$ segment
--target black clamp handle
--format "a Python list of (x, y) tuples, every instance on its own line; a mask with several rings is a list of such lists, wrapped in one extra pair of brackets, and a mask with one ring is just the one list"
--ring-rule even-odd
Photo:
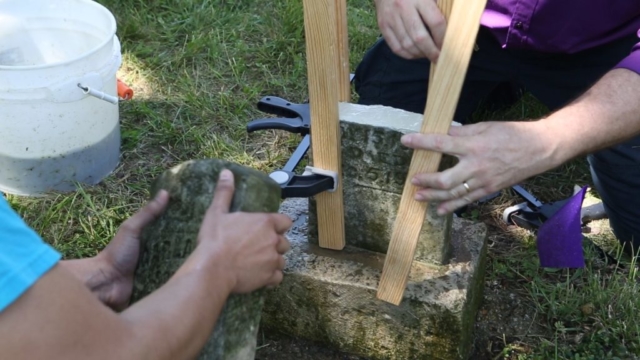
[(288, 161), (282, 169), (272, 172), (269, 176), (281, 185), (283, 199), (298, 197), (311, 197), (326, 191), (331, 191), (336, 188), (337, 177), (312, 168), (308, 167), (303, 175), (295, 175), (294, 171), (307, 153), (310, 147), (310, 109), (308, 103), (299, 104), (291, 102), (285, 99), (273, 96), (266, 96), (259, 101), (257, 106), (259, 110), (280, 117), (274, 118), (265, 118), (254, 120), (248, 123), (247, 128), (248, 133), (261, 130), (276, 129), (304, 135), (302, 140)]
[(292, 103), (282, 98), (271, 96), (261, 98), (257, 105), (259, 110), (280, 117), (274, 118), (265, 118), (253, 120), (247, 124), (247, 132), (250, 133), (255, 131), (273, 129), (281, 130), (306, 135), (310, 133), (310, 113), (309, 104), (300, 104)]

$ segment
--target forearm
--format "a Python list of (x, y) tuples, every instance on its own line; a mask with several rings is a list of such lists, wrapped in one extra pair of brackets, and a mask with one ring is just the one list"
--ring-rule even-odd
[[(4, 358), (88, 359), (148, 359), (160, 360), (195, 358), (210, 336), (228, 296), (232, 291), (245, 293), (265, 286), (276, 285), (281, 281), (284, 262), (282, 255), (288, 250), (289, 244), (282, 234), (291, 227), (291, 221), (286, 215), (276, 214), (230, 212), (234, 188), (233, 174), (225, 169), (216, 185), (214, 199), (206, 213), (198, 237), (199, 244), (179, 269), (166, 283), (119, 314), (101, 304), (82, 281), (78, 281), (78, 274), (86, 274), (85, 262), (71, 262), (53, 267), (13, 303), (0, 313), (0, 347)], [(156, 204), (128, 220), (125, 228), (140, 229), (160, 214), (162, 206), (168, 199), (168, 193), (161, 191)], [(124, 248), (124, 254), (139, 254), (130, 248)], [(129, 235), (135, 239), (139, 234), (132, 230)], [(77, 271), (75, 275), (68, 271), (69, 265)], [(119, 260), (120, 265), (132, 262)]]
[(640, 134), (640, 74), (624, 69), (615, 69), (608, 73), (584, 94), (567, 106), (540, 121), (538, 125), (542, 127), (542, 131), (546, 134), (551, 146), (556, 147), (554, 167), (573, 158), (600, 150), (622, 142)]
[(135, 327), (134, 331), (146, 349), (150, 349), (148, 359), (177, 359), (194, 358), (203, 346), (210, 335), (227, 298), (233, 286), (227, 273), (224, 268), (214, 268), (216, 261), (212, 262), (205, 249), (200, 252), (196, 251), (164, 286), (130, 307), (122, 315), (131, 324)]
[(167, 283), (120, 314), (114, 312), (98, 302), (88, 289), (63, 267), (56, 266), (41, 279), (12, 305), (0, 314), (0, 347), (7, 358), (91, 359), (181, 359), (194, 358), (209, 336), (232, 286), (226, 271), (214, 272), (215, 258), (197, 250)]

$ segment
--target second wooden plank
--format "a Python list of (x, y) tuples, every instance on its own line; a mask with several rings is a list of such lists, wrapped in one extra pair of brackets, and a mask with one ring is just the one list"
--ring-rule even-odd
[[(425, 113), (421, 129), (421, 133), (447, 133), (452, 122), (479, 28), (480, 19), (486, 4), (486, 0), (465, 0), (454, 3), (442, 50), (429, 92)], [(426, 213), (427, 204), (413, 199), (418, 188), (410, 182), (417, 173), (436, 172), (443, 154), (435, 152), (416, 150), (413, 155), (387, 253), (377, 294), (378, 299), (398, 305), (402, 300), (415, 253), (415, 249)]]

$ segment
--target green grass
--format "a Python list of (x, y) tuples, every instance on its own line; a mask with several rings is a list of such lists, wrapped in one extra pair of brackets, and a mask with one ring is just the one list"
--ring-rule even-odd
[[(209, 157), (223, 158), (267, 172), (283, 166), (299, 140), (299, 136), (277, 131), (247, 134), (245, 128), (247, 121), (264, 116), (254, 105), (264, 95), (274, 95), (301, 102), (307, 98), (305, 51), (301, 0), (253, 0), (231, 1), (220, 0), (142, 1), (100, 0), (116, 15), (124, 60), (119, 76), (137, 92), (133, 100), (121, 104), (122, 160), (115, 172), (99, 185), (82, 188), (73, 194), (55, 194), (45, 198), (8, 197), (10, 202), (43, 237), (69, 258), (92, 256), (102, 249), (114, 235), (120, 223), (138, 209), (147, 200), (150, 183), (161, 172), (185, 160)], [(635, 318), (640, 310), (636, 272), (601, 263), (590, 251), (588, 266), (584, 270), (551, 272), (539, 268), (533, 235), (523, 231), (514, 231), (500, 226), (500, 212), (517, 201), (513, 196), (507, 194), (475, 210), (472, 217), (487, 222), (500, 241), (489, 250), (488, 281), (500, 280), (511, 291), (520, 294), (540, 315), (536, 318), (544, 332), (535, 337), (494, 334), (494, 338), (506, 339), (494, 342), (493, 358), (534, 359), (578, 359), (629, 358), (640, 355), (640, 331)], [(526, 187), (544, 201), (560, 199), (571, 194), (574, 184), (584, 185), (591, 181), (584, 160), (577, 160), (526, 182)], [(352, 71), (378, 34), (372, 0), (349, 0), (349, 28)], [(546, 110), (530, 95), (507, 111), (481, 117), (529, 119), (538, 116)]]
[[(509, 359), (629, 359), (640, 354), (640, 324), (636, 319), (640, 304), (638, 298), (638, 273), (635, 263), (622, 260), (607, 262), (598, 256), (591, 242), (587, 240), (584, 242), (586, 265), (585, 269), (569, 270), (552, 270), (539, 268), (534, 235), (522, 234), (512, 246), (498, 245), (492, 254), (488, 279), (501, 281), (507, 289), (523, 294), (531, 307), (540, 315), (539, 325), (544, 329), (545, 336), (528, 338), (528, 334), (513, 337), (508, 333), (512, 344), (528, 343), (530, 347), (526, 352), (511, 352)], [(614, 253), (614, 257), (623, 258), (618, 254)], [(609, 236), (609, 241), (616, 241)]]

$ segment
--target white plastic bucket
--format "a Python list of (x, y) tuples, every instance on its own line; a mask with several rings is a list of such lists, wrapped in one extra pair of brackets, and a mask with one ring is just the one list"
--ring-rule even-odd
[[(75, 182), (96, 185), (114, 170), (119, 160), (120, 148), (119, 109), (117, 99), (116, 73), (121, 64), (120, 44), (116, 35), (116, 20), (105, 7), (91, 0), (0, 0), (0, 192), (32, 196), (51, 191), (71, 191), (77, 188)], [(87, 93), (88, 88), (93, 93), (103, 93), (110, 102)]]

